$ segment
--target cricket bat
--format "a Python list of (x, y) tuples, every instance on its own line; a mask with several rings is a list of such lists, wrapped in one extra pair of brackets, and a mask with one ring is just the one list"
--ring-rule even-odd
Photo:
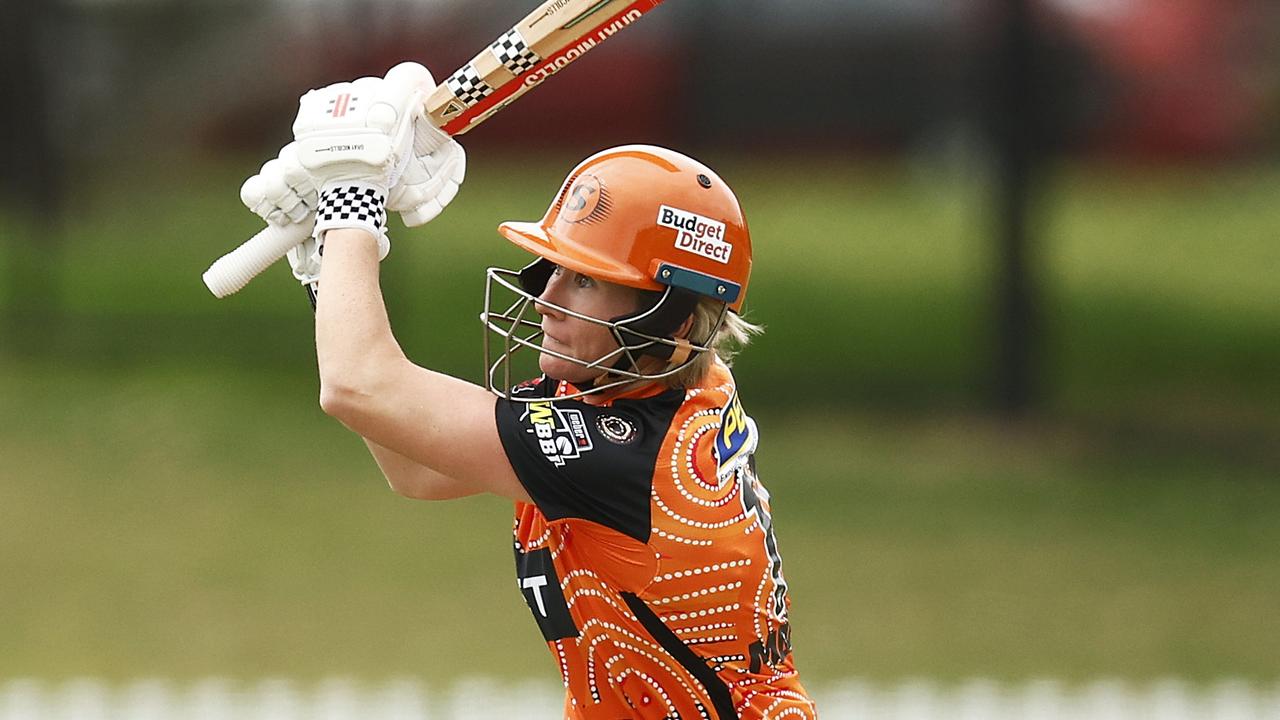
[[(664, 0), (547, 0), (441, 83), (424, 101), (425, 118), (450, 136), (464, 134), (561, 69), (661, 4)], [(269, 225), (242, 245), (215, 261), (203, 275), (204, 283), (216, 297), (223, 298), (240, 290), (253, 278), (311, 235), (314, 221), (281, 226)]]

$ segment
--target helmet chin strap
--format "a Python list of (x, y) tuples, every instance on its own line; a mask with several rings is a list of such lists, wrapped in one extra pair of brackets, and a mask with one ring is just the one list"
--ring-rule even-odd
[(668, 365), (679, 365), (687, 361), (693, 353), (693, 345), (687, 340), (683, 338), (672, 338), (677, 345), (672, 350), (671, 354), (668, 360)]

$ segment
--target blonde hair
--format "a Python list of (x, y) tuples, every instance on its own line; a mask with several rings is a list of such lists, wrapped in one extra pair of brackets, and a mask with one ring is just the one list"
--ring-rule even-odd
[(702, 381), (717, 357), (730, 367), (735, 356), (751, 342), (752, 338), (764, 332), (764, 326), (749, 322), (735, 312), (725, 310), (723, 302), (708, 297), (700, 299), (692, 314), (692, 323), (686, 337), (696, 342), (709, 336), (723, 313), (723, 321), (710, 339), (705, 344), (711, 351), (698, 353), (688, 366), (663, 380), (670, 387), (694, 387)]

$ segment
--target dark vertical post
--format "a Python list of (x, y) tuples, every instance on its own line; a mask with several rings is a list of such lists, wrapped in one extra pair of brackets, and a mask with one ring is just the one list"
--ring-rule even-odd
[[(720, 58), (724, 56), (725, 23), (733, 21), (721, 0), (698, 0), (669, 8), (680, 13), (681, 21), (679, 26), (683, 36), (680, 42), (680, 49), (685, 61), (679, 78), (682, 84), (683, 102), (679, 106), (672, 102), (672, 107), (681, 107), (684, 111), (675, 113), (678, 120), (672, 123), (672, 129), (678, 136), (673, 140), (696, 155), (723, 138), (717, 131), (726, 111), (722, 106), (725, 101), (724, 93), (716, 89), (722, 84), (720, 77), (725, 72)], [(728, 57), (735, 57), (730, 51)]]
[(1035, 274), (1030, 261), (1034, 208), (1039, 183), (1040, 159), (1045, 137), (1039, 83), (1044, 77), (1039, 71), (1035, 29), (1030, 0), (995, 0), (999, 9), (991, 61), (988, 123), (995, 153), (995, 186), (993, 190), (993, 216), (996, 242), (995, 315), (992, 403), (1001, 412), (1015, 416), (1032, 409), (1038, 398), (1037, 375), (1040, 333)]
[(50, 42), (55, 12), (54, 2), (5, 2), (5, 20), (0, 25), (0, 97), (8, 98), (0, 147), (5, 161), (0, 164), (0, 191), (3, 195), (3, 209), (16, 233), (7, 238), (9, 256), (8, 296), (0, 304), (6, 311), (3, 347), (11, 352), (34, 351), (50, 343), (56, 311), (56, 261), (63, 188), (62, 159), (53, 135), (51, 101), (48, 83), (52, 81), (46, 52), (57, 46)]

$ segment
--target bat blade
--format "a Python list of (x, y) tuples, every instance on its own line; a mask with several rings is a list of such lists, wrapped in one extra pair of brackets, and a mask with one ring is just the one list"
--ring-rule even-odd
[(462, 134), (475, 127), (514, 100), (661, 4), (664, 0), (548, 0), (443, 82), (425, 102), (427, 115), (431, 122), (450, 135)]

